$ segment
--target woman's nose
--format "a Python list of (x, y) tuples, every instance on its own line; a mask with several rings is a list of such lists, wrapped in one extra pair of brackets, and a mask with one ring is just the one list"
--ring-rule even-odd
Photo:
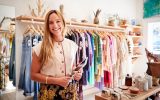
[(57, 23), (54, 23), (53, 26), (56, 27), (58, 26)]

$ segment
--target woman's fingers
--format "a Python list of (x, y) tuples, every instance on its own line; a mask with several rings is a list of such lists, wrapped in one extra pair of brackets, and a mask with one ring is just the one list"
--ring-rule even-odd
[(64, 87), (67, 87), (69, 83), (72, 78), (70, 77), (67, 76), (60, 78), (60, 84), (58, 84)]
[(78, 70), (74, 75), (74, 79), (78, 81), (80, 80), (82, 76), (82, 72), (78, 72)]

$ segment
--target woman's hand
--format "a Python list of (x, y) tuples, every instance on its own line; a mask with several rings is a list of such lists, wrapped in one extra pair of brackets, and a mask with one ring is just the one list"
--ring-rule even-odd
[(74, 71), (74, 79), (78, 81), (80, 80), (82, 76), (83, 70), (81, 67), (78, 71)]
[(69, 83), (72, 78), (73, 77), (66, 76), (62, 77), (58, 78), (57, 82), (58, 80), (58, 85), (62, 86), (63, 87), (67, 87)]

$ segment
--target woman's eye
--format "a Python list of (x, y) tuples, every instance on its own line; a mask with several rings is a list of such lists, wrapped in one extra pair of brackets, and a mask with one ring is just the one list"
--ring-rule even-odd
[(58, 20), (57, 23), (61, 22), (62, 21)]
[(53, 24), (53, 22), (49, 22), (49, 24)]

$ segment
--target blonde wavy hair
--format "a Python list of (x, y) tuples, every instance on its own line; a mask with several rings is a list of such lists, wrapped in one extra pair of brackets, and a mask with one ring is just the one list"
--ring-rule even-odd
[(38, 57), (40, 57), (40, 61), (42, 66), (48, 62), (48, 61), (52, 56), (53, 55), (54, 57), (54, 53), (53, 49), (54, 45), (54, 41), (52, 40), (54, 40), (53, 35), (50, 31), (49, 28), (49, 18), (51, 14), (55, 13), (61, 20), (64, 26), (64, 28), (62, 32), (62, 35), (64, 38), (65, 34), (65, 28), (66, 24), (64, 18), (61, 14), (61, 13), (56, 10), (51, 10), (46, 14), (45, 21), (45, 28), (44, 35), (41, 48), (40, 52), (40, 56)]

